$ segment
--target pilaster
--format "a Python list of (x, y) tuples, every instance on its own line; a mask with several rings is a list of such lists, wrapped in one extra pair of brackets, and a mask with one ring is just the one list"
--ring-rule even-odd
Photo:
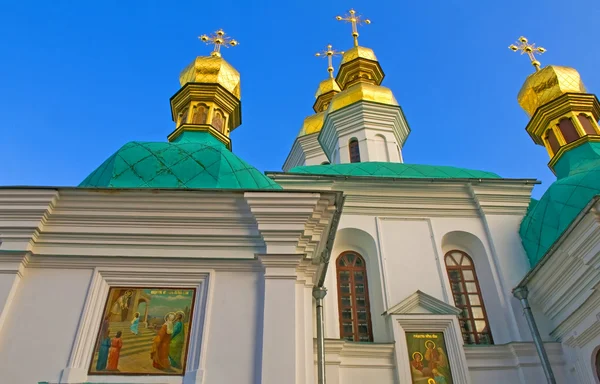
[(301, 383), (297, 380), (298, 370), (305, 368), (298, 366), (297, 352), (298, 348), (297, 343), (296, 329), (299, 325), (298, 317), (296, 287), (296, 269), (303, 257), (299, 254), (265, 254), (257, 256), (264, 268), (264, 298), (262, 354), (262, 384)]

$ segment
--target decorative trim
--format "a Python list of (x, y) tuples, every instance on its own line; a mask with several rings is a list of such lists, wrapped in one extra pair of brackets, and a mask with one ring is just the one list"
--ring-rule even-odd
[(422, 308), (432, 315), (452, 315), (457, 316), (460, 314), (461, 310), (440, 300), (421, 291), (417, 289), (417, 291), (383, 313), (382, 315), (388, 316), (395, 315), (417, 314), (421, 315), (425, 313), (421, 312), (415, 312), (415, 309)]
[(392, 324), (395, 342), (396, 360), (398, 378), (398, 382), (403, 383), (407, 383), (411, 382), (411, 374), (406, 337), (406, 332), (443, 332), (448, 353), (448, 358), (454, 383), (471, 384), (470, 376), (468, 371), (466, 358), (463, 346), (462, 335), (459, 326), (457, 317), (453, 315), (409, 314), (407, 315), (391, 315)]
[(215, 128), (210, 124), (203, 124), (199, 125), (187, 123), (188, 124), (183, 124), (176, 128), (173, 132), (169, 134), (167, 138), (169, 142), (172, 142), (184, 132), (186, 131), (197, 132), (207, 132), (209, 133), (222, 143), (230, 150), (232, 149), (231, 139), (226, 135), (221, 132)]
[[(184, 269), (166, 268), (132, 268), (114, 267), (112, 268), (96, 268), (91, 280), (75, 340), (69, 360), (61, 375), (60, 383), (81, 383), (97, 376), (91, 375), (88, 379), (88, 367), (93, 355), (93, 350), (107, 295), (111, 286), (169, 286), (185, 288), (196, 288), (195, 314), (190, 327), (190, 332), (186, 372), (183, 378), (183, 384), (201, 384), (203, 380), (203, 375), (206, 353), (206, 339), (210, 309), (210, 298), (212, 290), (214, 272), (210, 270), (188, 268)], [(146, 376), (102, 376), (101, 382), (126, 384), (156, 382), (165, 383), (182, 383), (182, 377), (162, 376), (155, 376), (150, 379)]]
[(554, 167), (560, 159), (564, 153), (582, 145), (582, 144), (594, 142), (600, 142), (600, 135), (594, 135), (588, 134), (583, 136), (576, 140), (568, 144), (561, 146), (555, 154), (548, 163), (548, 166), (553, 173), (556, 174)]
[(257, 256), (264, 268), (264, 279), (297, 279), (298, 275), (296, 269), (305, 255), (300, 254), (265, 254)]

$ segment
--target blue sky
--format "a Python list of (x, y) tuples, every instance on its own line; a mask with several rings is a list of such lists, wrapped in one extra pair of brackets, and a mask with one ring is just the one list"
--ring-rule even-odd
[(374, 49), (386, 75), (383, 85), (391, 88), (404, 111), (412, 131), (403, 149), (405, 163), (448, 165), (494, 171), (504, 177), (537, 178), (544, 183), (533, 192), (538, 197), (554, 179), (546, 164), (549, 160), (544, 148), (533, 144), (525, 130), (528, 119), (515, 98), (526, 76), (534, 70), (527, 59), (506, 49), (522, 34), (549, 50), (541, 58), (542, 65), (553, 64), (577, 67), (590, 93), (600, 91), (600, 54), (597, 46), (600, 3), (596, 0), (575, 0), (569, 3), (555, 0), (503, 1), (448, 0), (444, 1), (221, 1), (217, 2), (163, 1), (21, 1), (0, 3), (0, 83), (0, 185), (75, 186), (110, 155), (130, 140), (163, 141), (175, 127), (170, 119), (169, 98), (179, 89), (178, 73), (198, 55), (207, 55), (211, 49), (198, 41), (197, 36), (222, 28), (242, 44), (224, 52), (224, 57), (241, 72), (243, 124), (232, 135), (234, 152), (261, 170), (280, 170), (305, 116), (311, 114), (317, 84), (327, 76), (325, 60), (313, 57), (329, 43), (341, 50), (352, 47), (349, 25), (336, 22), (334, 17), (352, 7), (372, 20), (372, 24), (361, 29), (360, 44)]

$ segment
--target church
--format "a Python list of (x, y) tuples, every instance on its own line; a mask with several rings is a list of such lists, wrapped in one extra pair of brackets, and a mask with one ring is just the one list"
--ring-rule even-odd
[(353, 44), (340, 53), (329, 46), (320, 54), (327, 58), (329, 77), (316, 83), (314, 113), (298, 124), (301, 128), (280, 171), (263, 173), (233, 153), (230, 133), (241, 125), (241, 75), (221, 54), (221, 47), (238, 45), (222, 30), (199, 38), (215, 47), (210, 55), (197, 57), (179, 74), (180, 89), (170, 99), (173, 126), (164, 142), (128, 141), (75, 187), (0, 187), (0, 383), (227, 384), (359, 384), (600, 383), (600, 137), (600, 101), (586, 89), (576, 68), (541, 64), (535, 57), (545, 51), (523, 37), (509, 49), (527, 54), (533, 67), (516, 98), (530, 119), (525, 128), (534, 144), (545, 146), (556, 180), (538, 201), (530, 196), (536, 179), (508, 179), (490, 171), (404, 163), (403, 146), (412, 129), (392, 90), (383, 85), (385, 61), (380, 63), (372, 49), (358, 43), (358, 28), (371, 22), (352, 10), (336, 19), (351, 24)]

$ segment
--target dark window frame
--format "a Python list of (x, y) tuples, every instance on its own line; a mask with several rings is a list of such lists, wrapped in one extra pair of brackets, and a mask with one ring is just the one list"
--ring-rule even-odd
[[(352, 251), (345, 251), (340, 254), (336, 261), (336, 269), (338, 300), (338, 309), (340, 332), (340, 338), (350, 341), (363, 342), (373, 342), (373, 336), (368, 285), (367, 272), (365, 259), (358, 252)], [(366, 332), (359, 331), (359, 321), (358, 316), (359, 310), (366, 313)], [(362, 274), (363, 292), (357, 292), (357, 284), (355, 280), (357, 274)], [(348, 278), (347, 282), (349, 288), (347, 293), (343, 291), (342, 286), (346, 281), (341, 277), (344, 272), (347, 272)], [(343, 324), (352, 322), (352, 332), (346, 332)], [(343, 315), (346, 310), (350, 310), (352, 318), (348, 321)], [(357, 297), (364, 298), (364, 304), (359, 306)], [(350, 304), (343, 304), (345, 297)], [(350, 261), (350, 255), (355, 257)]]
[[(457, 308), (462, 309), (459, 316), (460, 326), (465, 344), (477, 344), (490, 345), (494, 344), (489, 321), (475, 267), (473, 260), (466, 252), (454, 249), (446, 253), (444, 259), (454, 301)], [(479, 332), (476, 327), (476, 321), (485, 321), (485, 327), (483, 331)], [(473, 308), (481, 308), (483, 317), (475, 317), (473, 313)], [(479, 303), (475, 305), (471, 303), (471, 296), (477, 295)], [(467, 290), (467, 283), (475, 285), (475, 292)], [(473, 278), (467, 280), (465, 277), (465, 271), (471, 272)], [(468, 259), (468, 265), (462, 265), (464, 258)], [(448, 265), (448, 259), (452, 259), (455, 265)], [(455, 257), (455, 254), (459, 254), (460, 258)], [(458, 292), (455, 288), (459, 288)], [(483, 340), (487, 337), (487, 341)], [(460, 299), (462, 295), (463, 300)]]
[(350, 162), (353, 163), (359, 163), (361, 162), (360, 153), (360, 149), (358, 139), (354, 138), (353, 138), (349, 140), (349, 145), (348, 143)]

